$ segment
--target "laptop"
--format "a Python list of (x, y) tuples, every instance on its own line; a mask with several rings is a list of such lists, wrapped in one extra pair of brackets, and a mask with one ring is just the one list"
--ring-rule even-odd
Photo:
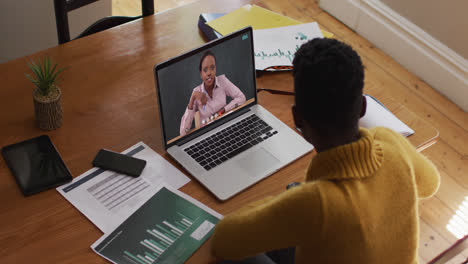
[(247, 27), (224, 37), (215, 40), (195, 49), (156, 65), (154, 71), (164, 149), (193, 176), (219, 199), (224, 201), (272, 174), (312, 150), (313, 146), (260, 105), (257, 101), (256, 78), (252, 31), (252, 27)]

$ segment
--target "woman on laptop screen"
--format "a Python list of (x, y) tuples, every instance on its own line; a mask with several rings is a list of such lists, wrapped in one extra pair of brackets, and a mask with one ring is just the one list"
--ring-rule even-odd
[[(199, 70), (202, 83), (198, 86), (194, 88), (185, 112), (181, 120), (180, 129), (180, 135), (183, 136), (190, 130), (196, 112), (198, 111), (200, 117), (194, 122), (197, 122), (196, 127), (202, 127), (209, 123), (213, 120), (227, 112), (245, 103), (246, 98), (242, 91), (230, 81), (229, 81), (225, 75), (216, 76), (216, 59), (214, 54), (210, 51), (206, 51), (200, 59)], [(233, 99), (227, 105), (226, 98), (228, 96)]]

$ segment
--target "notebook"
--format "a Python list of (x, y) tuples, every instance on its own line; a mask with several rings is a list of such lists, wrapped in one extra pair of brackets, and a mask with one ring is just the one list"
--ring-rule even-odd
[[(312, 150), (313, 146), (260, 105), (257, 100), (252, 27), (247, 27), (162, 63), (155, 65), (154, 71), (164, 149), (195, 178), (220, 200), (226, 200), (263, 179)], [(209, 50), (213, 56), (202, 57)], [(195, 98), (190, 104), (192, 94), (198, 94)], [(215, 85), (210, 95), (209, 87)]]
[[(247, 4), (231, 12), (205, 23), (218, 32), (223, 36), (247, 26), (252, 26), (254, 30), (282, 27), (302, 24), (302, 22), (269, 10), (256, 5)], [(333, 34), (327, 31), (323, 30), (322, 31), (323, 36), (329, 38), (333, 36)]]

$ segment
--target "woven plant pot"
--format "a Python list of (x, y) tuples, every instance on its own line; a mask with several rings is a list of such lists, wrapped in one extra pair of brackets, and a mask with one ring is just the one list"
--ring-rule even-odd
[(63, 113), (61, 105), (61, 90), (57, 87), (51, 91), (49, 95), (45, 96), (41, 95), (38, 89), (35, 89), (33, 93), (33, 98), (35, 114), (36, 122), (40, 129), (49, 130), (53, 130), (61, 127), (63, 120)]

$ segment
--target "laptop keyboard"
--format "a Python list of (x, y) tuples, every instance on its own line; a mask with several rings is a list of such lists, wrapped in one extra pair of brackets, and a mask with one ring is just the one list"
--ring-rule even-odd
[(188, 154), (207, 170), (211, 169), (243, 152), (261, 142), (278, 133), (278, 132), (257, 116), (253, 114), (199, 142), (191, 146), (184, 149), (184, 151)]

